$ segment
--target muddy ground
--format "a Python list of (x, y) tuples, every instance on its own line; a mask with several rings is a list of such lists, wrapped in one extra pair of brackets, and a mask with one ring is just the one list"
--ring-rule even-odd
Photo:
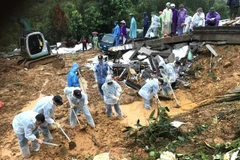
[[(94, 79), (93, 72), (84, 66), (88, 59), (102, 53), (91, 50), (86, 52), (72, 55), (63, 55), (67, 66), (60, 70), (53, 68), (51, 64), (36, 67), (28, 70), (16, 65), (16, 59), (8, 60), (0, 58), (0, 100), (5, 104), (0, 110), (1, 117), (0, 126), (0, 132), (1, 136), (0, 141), (0, 159), (4, 160), (21, 159), (16, 137), (11, 127), (11, 123), (14, 116), (24, 110), (31, 109), (40, 97), (47, 95), (53, 95), (58, 94), (63, 96), (65, 102), (66, 100), (63, 94), (63, 90), (66, 85), (66, 76), (73, 62), (76, 62), (82, 66), (81, 70), (85, 87), (87, 86), (87, 92), (89, 99), (89, 107), (97, 127), (93, 129), (86, 125), (86, 121), (82, 113), (79, 118), (82, 125), (70, 130), (68, 119), (69, 115), (69, 107), (66, 102), (62, 107), (56, 107), (55, 116), (72, 140), (77, 143), (77, 147), (73, 150), (69, 150), (67, 155), (61, 155), (57, 147), (42, 145), (40, 151), (36, 153), (32, 152), (31, 159), (37, 160), (44, 159), (70, 159), (75, 158), (80, 160), (104, 152), (110, 152), (110, 157), (115, 159), (132, 158), (137, 157), (140, 159), (147, 157), (147, 153), (142, 149), (137, 147), (128, 146), (128, 142), (124, 141), (126, 134), (122, 132), (127, 125), (134, 125), (137, 119), (140, 119), (142, 123), (146, 123), (146, 119), (151, 112), (144, 109), (142, 100), (136, 93), (136, 91), (126, 87), (120, 82), (118, 83), (126, 89), (120, 102), (124, 116), (124, 120), (119, 120), (115, 118), (109, 119), (106, 115), (103, 101), (98, 95), (97, 86)], [(240, 130), (239, 121), (239, 102), (215, 104), (196, 108), (204, 102), (209, 101), (217, 96), (221, 95), (238, 86), (240, 81), (240, 66), (239, 62), (240, 58), (239, 46), (213, 46), (219, 55), (218, 57), (213, 57), (213, 73), (209, 74), (210, 65), (210, 52), (204, 49), (198, 54), (197, 59), (193, 65), (198, 67), (198, 78), (191, 77), (191, 88), (178, 88), (175, 92), (182, 108), (173, 108), (176, 104), (174, 100), (166, 101), (161, 101), (163, 105), (169, 106), (170, 110), (169, 115), (177, 120), (187, 122), (187, 128), (208, 124), (211, 126), (195, 139), (192, 143), (177, 149), (178, 153), (196, 153), (195, 149), (189, 150), (189, 148), (196, 148), (206, 142), (212, 145), (231, 141), (234, 137), (236, 132)], [(56, 129), (51, 132), (54, 138), (53, 143), (61, 144), (68, 148), (68, 144), (67, 140), (59, 130)], [(225, 116), (218, 121), (212, 124), (214, 118), (220, 114)], [(156, 102), (152, 102), (153, 110), (157, 106)]]

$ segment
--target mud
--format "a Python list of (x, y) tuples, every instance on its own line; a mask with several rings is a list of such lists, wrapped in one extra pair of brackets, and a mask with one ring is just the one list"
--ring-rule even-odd
[[(93, 129), (87, 125), (84, 115), (80, 113), (79, 117), (81, 124), (73, 129), (70, 128), (68, 119), (69, 115), (69, 107), (67, 103), (60, 107), (56, 107), (55, 114), (55, 119), (60, 123), (67, 134), (77, 145), (73, 150), (67, 150), (68, 153), (64, 156), (60, 155), (58, 149), (51, 146), (43, 145), (38, 153), (31, 151), (32, 155), (30, 159), (69, 159), (76, 158), (80, 160), (104, 152), (110, 152), (110, 157), (117, 159), (138, 157), (142, 158), (147, 157), (147, 153), (143, 149), (136, 147), (128, 146), (126, 141), (124, 141), (125, 133), (122, 132), (126, 126), (135, 124), (138, 118), (142, 124), (147, 124), (146, 120), (152, 111), (144, 110), (143, 101), (133, 89), (126, 88), (121, 98), (120, 103), (124, 117), (123, 121), (115, 118), (110, 119), (106, 116), (104, 103), (98, 94), (97, 87), (94, 79), (93, 72), (84, 66), (88, 59), (100, 54), (96, 51), (88, 51), (83, 54), (64, 55), (65, 63), (65, 67), (61, 70), (54, 68), (51, 64), (40, 66), (27, 70), (16, 65), (16, 60), (12, 60), (0, 59), (0, 99), (4, 104), (0, 111), (1, 116), (0, 127), (0, 132), (1, 136), (0, 141), (0, 159), (8, 160), (17, 159), (22, 159), (20, 154), (16, 137), (12, 129), (11, 123), (14, 116), (22, 111), (31, 109), (34, 105), (42, 96), (59, 94), (67, 101), (62, 91), (66, 85), (66, 76), (73, 62), (77, 62), (81, 67), (84, 85), (89, 98), (89, 108), (97, 127)], [(200, 70), (198, 79), (191, 78), (191, 89), (178, 89), (174, 91), (182, 108), (175, 108), (176, 104), (175, 100), (161, 101), (161, 106), (167, 106), (170, 110), (169, 115), (189, 124), (187, 128), (208, 123), (211, 128), (196, 139), (203, 143), (205, 140), (211, 144), (221, 141), (229, 141), (234, 137), (235, 132), (240, 129), (236, 126), (239, 121), (239, 115), (236, 119), (230, 114), (225, 114), (226, 116), (215, 124), (212, 123), (214, 117), (219, 115), (219, 112), (228, 113), (231, 108), (234, 112), (238, 112), (239, 102), (233, 103), (226, 103), (216, 106), (207, 106), (203, 108), (195, 108), (202, 101), (211, 99), (226, 92), (239, 85), (240, 76), (239, 72), (240, 66), (239, 61), (240, 59), (239, 46), (214, 46), (214, 48), (220, 56), (213, 59), (215, 65), (213, 66), (214, 75), (219, 78), (214, 79), (213, 75), (209, 75), (209, 67), (210, 53), (206, 50), (202, 51), (194, 65), (201, 65), (202, 69)], [(53, 143), (60, 144), (68, 148), (68, 141), (58, 128), (51, 132), (54, 138)], [(182, 153), (188, 153), (190, 144), (183, 148), (177, 150)], [(153, 99), (152, 108), (157, 108), (157, 102)], [(232, 65), (225, 65), (228, 61)], [(222, 58), (221, 62), (218, 58)], [(120, 81), (120, 85), (124, 87)]]

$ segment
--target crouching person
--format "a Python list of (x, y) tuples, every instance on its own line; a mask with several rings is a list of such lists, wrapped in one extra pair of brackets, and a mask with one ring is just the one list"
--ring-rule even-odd
[(77, 116), (76, 114), (77, 110), (78, 110), (82, 111), (85, 116), (86, 119), (89, 125), (93, 128), (95, 127), (95, 124), (90, 112), (89, 113), (88, 104), (88, 98), (86, 94), (81, 92), (80, 88), (70, 87), (66, 87), (64, 90), (65, 95), (66, 95), (68, 100), (70, 104), (70, 124), (71, 128), (74, 128), (76, 125), (77, 120)]
[(106, 80), (102, 87), (104, 98), (104, 100), (106, 108), (106, 112), (108, 117), (112, 117), (112, 105), (113, 105), (115, 110), (118, 115), (118, 118), (121, 119), (123, 118), (121, 110), (118, 103), (120, 95), (122, 91), (121, 87), (118, 83), (113, 80), (112, 79), (110, 75), (106, 77)]
[(160, 88), (158, 87), (162, 86), (163, 82), (163, 80), (161, 79), (153, 79), (148, 81), (147, 82), (147, 83), (141, 87), (141, 88), (138, 93), (143, 99), (144, 101), (144, 107), (148, 110), (152, 109), (151, 108), (151, 101), (154, 96), (157, 98), (158, 95), (157, 94)]
[(43, 114), (32, 111), (25, 111), (15, 116), (12, 122), (13, 129), (18, 139), (18, 143), (20, 148), (20, 151), (23, 157), (26, 158), (31, 156), (29, 149), (28, 140), (32, 142), (32, 149), (35, 151), (39, 151), (40, 147), (40, 145), (43, 142), (39, 137), (38, 127), (45, 122), (45, 118)]

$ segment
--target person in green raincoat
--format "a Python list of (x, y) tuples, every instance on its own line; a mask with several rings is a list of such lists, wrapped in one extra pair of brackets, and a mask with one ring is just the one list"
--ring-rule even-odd
[(158, 29), (158, 37), (161, 38), (162, 38), (162, 11), (159, 11), (159, 15), (160, 23), (161, 24), (159, 28)]
[(94, 49), (98, 49), (98, 37), (95, 33), (93, 37)]
[(130, 13), (131, 20), (130, 25), (130, 29), (129, 36), (132, 40), (133, 39), (137, 38), (137, 24), (135, 19), (133, 13)]

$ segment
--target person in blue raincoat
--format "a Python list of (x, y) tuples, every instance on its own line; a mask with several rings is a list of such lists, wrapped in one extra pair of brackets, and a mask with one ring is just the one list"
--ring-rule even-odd
[(116, 43), (115, 41), (115, 46), (118, 46), (119, 45), (120, 35), (120, 28), (118, 24), (118, 21), (115, 21), (114, 23), (115, 27), (113, 31), (113, 36), (114, 34), (115, 39)]
[(144, 105), (147, 110), (150, 110), (151, 108), (151, 101), (153, 97), (156, 97), (156, 99), (158, 95), (157, 94), (160, 88), (161, 85), (162, 87), (163, 81), (162, 79), (151, 79), (153, 80), (148, 80), (145, 85), (142, 86), (138, 93), (144, 100)]
[(133, 13), (130, 13), (131, 20), (130, 25), (130, 29), (129, 36), (132, 40), (133, 39), (137, 38), (137, 24), (135, 19)]
[(102, 88), (104, 95), (104, 100), (106, 108), (106, 112), (108, 117), (112, 117), (112, 105), (113, 105), (115, 110), (118, 115), (119, 120), (120, 119), (124, 118), (122, 117), (122, 113), (119, 104), (119, 98), (122, 91), (122, 89), (120, 85), (112, 79), (110, 75), (106, 77), (106, 80), (102, 87)]
[(42, 125), (40, 127), (41, 130), (45, 141), (49, 142), (53, 139), (49, 129), (51, 129), (53, 124), (60, 126), (54, 119), (54, 114), (55, 106), (61, 106), (63, 104), (62, 99), (62, 97), (58, 95), (54, 95), (56, 96), (46, 96), (40, 99), (35, 106), (34, 105), (33, 111), (44, 114), (45, 118), (45, 123)]
[(65, 87), (64, 92), (64, 93), (67, 97), (68, 100), (70, 104), (71, 109), (70, 110), (70, 124), (71, 128), (74, 128), (76, 125), (77, 118), (75, 114), (78, 110), (79, 110), (83, 111), (83, 115), (84, 114), (87, 121), (89, 125), (93, 128), (95, 127), (95, 124), (90, 112), (89, 113), (88, 102), (88, 98), (86, 94), (81, 92), (80, 88), (76, 87)]
[(45, 118), (43, 114), (35, 112), (30, 110), (31, 111), (26, 111), (22, 112), (15, 116), (12, 122), (13, 129), (16, 135), (18, 140), (18, 144), (20, 148), (20, 150), (22, 157), (27, 158), (31, 156), (31, 154), (29, 148), (28, 140), (31, 141), (31, 144), (33, 151), (39, 151), (40, 147), (40, 145), (43, 142), (39, 137), (38, 127), (41, 125), (45, 122)]
[(70, 87), (80, 87), (79, 78), (78, 76), (80, 76), (79, 74), (79, 70), (80, 66), (75, 62), (74, 62), (67, 76), (67, 86)]
[(99, 63), (95, 65), (94, 70), (94, 76), (96, 81), (98, 85), (98, 89), (101, 97), (103, 98), (104, 92), (103, 94), (102, 86), (105, 82), (107, 76), (110, 71), (110, 69), (109, 65), (105, 62), (103, 60), (103, 56), (101, 55), (99, 55), (98, 58)]

